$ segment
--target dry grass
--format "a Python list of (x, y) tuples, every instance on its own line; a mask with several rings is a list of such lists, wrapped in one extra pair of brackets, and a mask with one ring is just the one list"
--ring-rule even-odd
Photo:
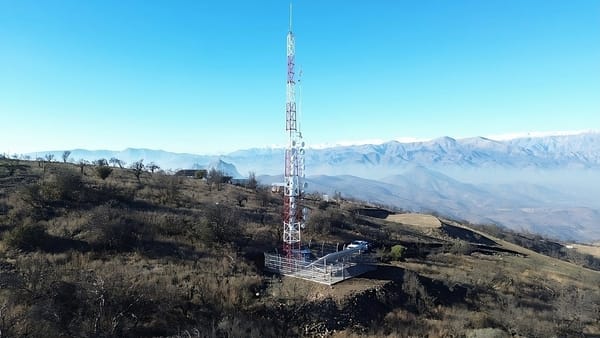
[(482, 260), (480, 259), (476, 260), (473, 267), (484, 267), (486, 260), (496, 261), (490, 268), (501, 267), (505, 270), (510, 271), (512, 276), (525, 276), (527, 280), (551, 281), (559, 284), (558, 288), (562, 285), (573, 285), (585, 289), (595, 289), (595, 285), (600, 285), (600, 271), (591, 270), (576, 264), (544, 255), (531, 250), (506, 241), (478, 230), (456, 222), (448, 220), (444, 220), (444, 222), (469, 230), (486, 237), (494, 241), (502, 248), (516, 252), (523, 255), (523, 257), (511, 255)]
[[(0, 177), (0, 202), (8, 206), (0, 208), (0, 231), (4, 233), (23, 223), (41, 223), (56, 246), (25, 252), (9, 247), (3, 239), (0, 244), (0, 328), (4, 336), (159, 336), (179, 337), (196, 335), (260, 337), (283, 336), (326, 336), (336, 330), (338, 336), (394, 337), (399, 336), (430, 337), (463, 336), (469, 332), (492, 327), (521, 336), (567, 336), (600, 324), (584, 314), (598, 310), (592, 302), (599, 300), (600, 273), (536, 253), (457, 223), (452, 225), (463, 227), (496, 241), (499, 247), (517, 252), (523, 255), (473, 253), (453, 247), (470, 248), (470, 243), (440, 235), (441, 221), (434, 216), (418, 214), (391, 215), (388, 219), (362, 218), (334, 205), (327, 206), (322, 221), (330, 227), (327, 233), (306, 231), (305, 236), (319, 242), (343, 243), (358, 236), (388, 248), (399, 243), (407, 247), (405, 260), (380, 267), (379, 271), (329, 287), (295, 279), (266, 275), (261, 270), (261, 253), (280, 243), (281, 198), (276, 195), (262, 195), (253, 190), (229, 185), (209, 186), (206, 181), (145, 173), (139, 183), (130, 171), (117, 169), (104, 181), (95, 176), (93, 168), (86, 167), (77, 201), (48, 200), (52, 212), (34, 220), (33, 210), (23, 204), (21, 186), (52, 183), (61, 170), (80, 171), (76, 166), (54, 163), (44, 172), (36, 162), (29, 162), (28, 171), (12, 177)], [(235, 216), (234, 232), (214, 233), (223, 230), (216, 223), (231, 227), (231, 217)], [(134, 230), (134, 236), (122, 238), (118, 227)], [(97, 236), (99, 229), (110, 230), (113, 237)], [(466, 290), (454, 303), (445, 303), (461, 290)], [(310, 209), (319, 210), (319, 201), (308, 202)], [(588, 304), (580, 300), (580, 294), (585, 294)]]
[(408, 213), (406, 214), (394, 214), (390, 215), (385, 219), (388, 221), (394, 222), (417, 227), (435, 229), (440, 228), (441, 224), (440, 220), (436, 217), (431, 215), (421, 214), (416, 214)]
[(598, 245), (592, 245), (576, 244), (572, 244), (573, 248), (578, 251), (584, 254), (587, 254), (600, 258), (600, 244)]

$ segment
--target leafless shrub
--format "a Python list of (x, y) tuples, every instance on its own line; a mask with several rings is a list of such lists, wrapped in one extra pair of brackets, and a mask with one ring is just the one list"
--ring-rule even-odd
[(411, 271), (406, 270), (404, 273), (403, 280), (402, 289), (408, 297), (408, 304), (412, 306), (420, 313), (430, 313), (435, 306), (435, 297), (429, 295), (426, 289), (420, 281), (418, 275)]
[(271, 202), (271, 192), (267, 189), (261, 187), (257, 189), (257, 192), (256, 197), (261, 207), (268, 207)]
[(42, 247), (45, 243), (47, 236), (46, 230), (44, 226), (38, 223), (30, 224), (19, 225), (15, 227), (4, 236), (4, 240), (7, 245), (12, 248), (19, 249), (27, 251), (31, 251)]
[(168, 175), (159, 175), (157, 179), (158, 188), (159, 192), (159, 202), (162, 204), (168, 204), (177, 205), (181, 196), (181, 178), (179, 177)]
[(258, 186), (258, 182), (257, 181), (255, 172), (251, 171), (250, 170), (248, 177), (247, 188), (251, 189), (252, 190), (256, 190)]
[(103, 205), (93, 210), (88, 223), (85, 228), (86, 232), (85, 237), (91, 244), (97, 247), (110, 250), (129, 250), (139, 245), (142, 241), (151, 239), (153, 235), (150, 227), (144, 225), (132, 218), (127, 216), (127, 213), (120, 209), (113, 208), (108, 205)]
[(239, 213), (235, 210), (229, 207), (222, 205), (212, 205), (205, 209), (205, 222), (201, 225), (206, 229), (204, 235), (206, 239), (211, 239), (217, 243), (230, 242), (237, 238), (239, 238), (242, 233), (240, 223), (241, 219)]
[(326, 210), (315, 210), (310, 216), (307, 221), (307, 225), (309, 230), (319, 234), (329, 234), (334, 233), (338, 229), (348, 228), (347, 223), (346, 217), (343, 212), (338, 209), (328, 209)]

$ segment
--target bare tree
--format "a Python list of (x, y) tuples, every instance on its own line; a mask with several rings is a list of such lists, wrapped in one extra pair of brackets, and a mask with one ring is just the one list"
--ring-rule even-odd
[(45, 177), (46, 172), (50, 164), (54, 158), (54, 155), (52, 154), (46, 154), (45, 157), (45, 161), (43, 158), (41, 162), (38, 162), (38, 165), (42, 167), (43, 171), (43, 177)]
[(140, 181), (140, 177), (145, 167), (143, 163), (143, 159), (140, 160), (135, 162), (129, 167), (133, 170), (134, 175), (138, 181), (139, 183)]
[(68, 159), (71, 154), (71, 151), (65, 150), (67, 151), (64, 151), (62, 155), (63, 163), (66, 163)]
[(119, 168), (123, 169), (123, 167), (125, 164), (125, 162), (115, 157), (112, 157), (109, 161), (109, 163), (113, 165), (113, 167), (117, 166), (118, 164)]
[(248, 180), (247, 187), (250, 189), (254, 190), (257, 188), (258, 184), (257, 179), (256, 181), (256, 176), (255, 172), (251, 171), (250, 171), (248, 176)]
[(84, 174), (84, 170), (85, 166), (89, 164), (89, 162), (88, 161), (84, 159), (80, 159), (78, 162), (78, 165), (80, 169), (80, 171), (82, 175)]
[(155, 171), (160, 169), (160, 167), (156, 164), (153, 162), (151, 162), (145, 167), (152, 173), (156, 172)]
[(91, 163), (94, 165), (99, 166), (108, 166), (108, 161), (106, 159), (102, 158), (101, 159), (95, 160)]
[(207, 183), (212, 190), (212, 186), (214, 183), (217, 187), (218, 192), (219, 191), (221, 190), (224, 176), (223, 172), (216, 169), (217, 168), (212, 168), (208, 173), (207, 179)]

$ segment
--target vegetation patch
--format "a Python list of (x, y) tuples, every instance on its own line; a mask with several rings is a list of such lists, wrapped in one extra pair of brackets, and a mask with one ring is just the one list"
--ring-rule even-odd
[[(234, 187), (222, 173), (209, 171), (194, 179), (195, 172), (184, 176), (165, 175), (157, 166), (138, 161), (129, 166), (117, 159), (71, 164), (67, 153), (59, 162), (50, 157), (18, 162), (21, 167), (10, 174), (4, 166), (0, 170), (0, 329), (1, 337), (276, 337), (288, 336), (459, 337), (482, 334), (536, 337), (592, 335), (600, 328), (600, 273), (581, 267), (595, 264), (582, 256), (574, 256), (553, 241), (494, 228), (477, 227), (444, 220), (443, 229), (397, 222), (356, 211), (385, 209), (337, 197), (335, 202), (324, 202), (316, 196), (305, 202), (311, 214), (302, 238), (316, 247), (331, 243), (342, 251), (344, 244), (360, 238), (370, 242), (371, 254), (382, 258), (378, 269), (331, 287), (263, 273), (263, 252), (280, 248), (282, 235), (281, 218), (282, 196), (252, 182)], [(100, 167), (112, 169), (106, 177), (97, 174)]]

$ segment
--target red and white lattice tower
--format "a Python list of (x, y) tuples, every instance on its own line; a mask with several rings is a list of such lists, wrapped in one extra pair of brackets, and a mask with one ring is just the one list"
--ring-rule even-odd
[(284, 186), (283, 231), (284, 251), (289, 258), (300, 254), (301, 238), (301, 231), (304, 227), (305, 215), (306, 209), (301, 206), (303, 197), (305, 185), (304, 144), (297, 120), (296, 90), (295, 69), (295, 39), (292, 30), (292, 6), (290, 2), (290, 24), (289, 31), (287, 35), (287, 64), (286, 105), (286, 133), (289, 138), (287, 148), (285, 154)]

